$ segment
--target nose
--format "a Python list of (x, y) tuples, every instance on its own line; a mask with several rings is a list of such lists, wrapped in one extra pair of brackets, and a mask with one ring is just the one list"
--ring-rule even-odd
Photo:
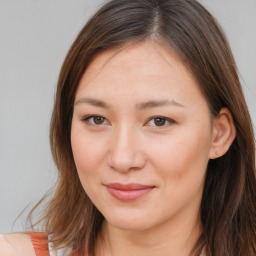
[(131, 170), (138, 170), (144, 167), (146, 160), (145, 154), (143, 153), (141, 149), (143, 145), (139, 142), (139, 136), (133, 127), (121, 127), (123, 128), (116, 129), (111, 140), (110, 147), (108, 162), (109, 160), (109, 166), (113, 169), (120, 172), (127, 172)]

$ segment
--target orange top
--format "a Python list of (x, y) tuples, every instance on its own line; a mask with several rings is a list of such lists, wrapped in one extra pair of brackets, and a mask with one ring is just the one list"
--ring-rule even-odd
[(29, 234), (31, 239), (31, 241), (33, 245), (36, 256), (50, 256), (50, 255), (48, 247), (48, 237), (44, 233), (34, 232), (30, 232), (26, 233)]
[[(44, 233), (38, 232), (25, 232), (30, 236), (31, 240), (36, 256), (50, 256), (48, 240), (48, 236)], [(75, 256), (82, 256), (82, 255), (76, 252), (74, 252), (70, 255)]]

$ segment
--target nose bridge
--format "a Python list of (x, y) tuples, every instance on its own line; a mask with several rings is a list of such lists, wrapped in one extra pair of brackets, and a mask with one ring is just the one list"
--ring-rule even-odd
[(113, 131), (113, 135), (110, 150), (110, 166), (116, 170), (124, 172), (134, 168), (141, 168), (143, 165), (145, 160), (139, 146), (139, 139), (138, 132), (134, 126), (125, 124), (122, 124)]

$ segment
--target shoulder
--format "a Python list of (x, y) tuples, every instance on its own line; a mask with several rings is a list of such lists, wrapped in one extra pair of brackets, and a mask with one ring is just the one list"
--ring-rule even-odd
[(13, 233), (9, 234), (5, 234), (7, 235), (0, 234), (0, 255), (11, 256), (35, 256), (35, 254), (31, 240), (29, 235), (28, 234), (20, 233)]

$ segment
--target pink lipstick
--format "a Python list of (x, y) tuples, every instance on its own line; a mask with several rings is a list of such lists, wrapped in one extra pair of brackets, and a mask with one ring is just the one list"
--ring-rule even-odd
[(113, 183), (105, 185), (107, 188), (109, 193), (115, 198), (122, 201), (130, 201), (135, 200), (141, 197), (151, 191), (155, 186), (145, 185), (138, 184), (132, 183), (128, 184)]

